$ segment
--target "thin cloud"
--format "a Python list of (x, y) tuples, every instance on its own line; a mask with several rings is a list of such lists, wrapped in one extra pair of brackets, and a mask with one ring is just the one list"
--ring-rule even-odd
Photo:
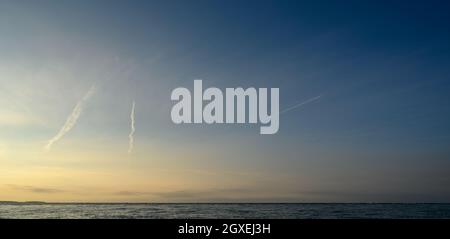
[(80, 101), (78, 101), (76, 105), (67, 119), (65, 123), (59, 131), (54, 137), (50, 139), (45, 147), (45, 151), (49, 151), (54, 143), (58, 141), (75, 126), (85, 106), (85, 104), (89, 99), (95, 92), (96, 87), (93, 85)]
[(121, 196), (155, 196), (166, 199), (173, 199), (177, 200), (190, 199), (201, 199), (208, 198), (212, 196), (220, 198), (220, 197), (229, 198), (226, 196), (233, 196), (245, 194), (251, 194), (256, 192), (249, 188), (226, 188), (222, 189), (218, 189), (196, 190), (180, 190), (160, 192), (156, 191), (128, 191), (130, 190), (122, 191), (118, 191), (113, 193), (114, 195)]
[(297, 108), (305, 105), (312, 102), (317, 100), (321, 98), (323, 96), (321, 95), (314, 97), (302, 102), (290, 107), (285, 109), (280, 112), (280, 114), (282, 114)]
[(62, 190), (53, 188), (41, 187), (28, 186), (20, 185), (8, 185), (9, 187), (14, 189), (15, 190), (25, 191), (34, 193), (51, 194), (58, 193), (62, 193), (66, 191)]
[(134, 147), (134, 142), (135, 124), (135, 101), (133, 101), (132, 106), (130, 117), (131, 123), (130, 122), (131, 129), (129, 135), (129, 144), (128, 153), (131, 153)]

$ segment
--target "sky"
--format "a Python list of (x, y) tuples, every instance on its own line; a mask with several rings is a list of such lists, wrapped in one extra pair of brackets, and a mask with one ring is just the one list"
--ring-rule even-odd
[[(332, 1), (143, 1), (20, 1), (0, 0), (0, 201), (97, 202), (450, 202), (450, 4), (446, 1)], [(174, 124), (170, 117), (172, 90), (178, 87), (193, 89), (194, 79), (202, 79), (204, 87), (233, 88), (237, 87), (280, 88), (280, 114), (280, 130), (274, 135), (259, 135), (259, 124)]]

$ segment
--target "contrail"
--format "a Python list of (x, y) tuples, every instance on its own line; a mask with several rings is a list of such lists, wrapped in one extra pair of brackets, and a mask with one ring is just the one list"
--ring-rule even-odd
[(314, 101), (317, 100), (323, 96), (321, 95), (314, 97), (309, 99), (305, 101), (290, 107), (285, 109), (280, 112), (280, 114), (285, 113), (294, 109), (302, 106), (309, 103)]
[(134, 141), (135, 125), (135, 101), (133, 101), (132, 106), (130, 117), (131, 123), (131, 130), (129, 136), (129, 144), (128, 153), (131, 153), (133, 149), (134, 145)]
[(85, 104), (88, 99), (94, 94), (95, 90), (95, 85), (93, 85), (80, 101), (79, 100), (64, 124), (57, 134), (51, 139), (50, 139), (45, 147), (45, 150), (48, 151), (50, 150), (53, 144), (59, 140), (75, 126), (83, 110)]

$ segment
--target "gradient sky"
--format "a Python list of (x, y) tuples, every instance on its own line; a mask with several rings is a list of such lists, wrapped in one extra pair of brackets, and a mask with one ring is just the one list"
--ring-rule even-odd
[[(325, 1), (305, 3), (298, 1), (49, 1), (0, 1), (0, 200), (30, 201), (129, 202), (450, 202), (450, 4), (446, 1), (399, 1), (395, 3), (378, 1)], [(174, 125), (170, 117), (171, 103), (170, 94), (175, 87), (193, 88), (193, 79), (203, 79), (204, 87), (280, 87), (280, 108), (285, 109), (321, 94), (319, 99), (280, 115), (280, 131), (274, 135), (259, 135), (259, 125)], [(57, 134), (80, 100), (82, 111), (74, 127), (45, 151), (45, 145)], [(135, 144), (132, 152), (128, 153), (131, 105), (135, 101)], [(85, 97), (93, 86), (92, 96)]]

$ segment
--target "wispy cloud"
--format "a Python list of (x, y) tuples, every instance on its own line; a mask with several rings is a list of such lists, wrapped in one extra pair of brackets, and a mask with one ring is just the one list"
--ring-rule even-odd
[(133, 101), (132, 106), (130, 117), (131, 123), (130, 122), (131, 129), (129, 135), (129, 144), (128, 153), (131, 153), (133, 149), (134, 145), (134, 141), (135, 125), (135, 101)]
[(132, 191), (128, 190), (124, 191), (118, 191), (113, 194), (123, 196), (136, 196), (151, 195), (169, 199), (176, 199), (197, 198), (201, 198), (206, 195), (206, 196), (219, 195), (231, 195), (250, 194), (255, 192), (250, 188), (220, 188), (216, 189), (196, 190), (178, 190), (161, 192), (155, 191)]
[(35, 193), (51, 194), (56, 193), (61, 193), (65, 192), (64, 190), (56, 189), (55, 188), (41, 187), (30, 186), (22, 185), (6, 185), (15, 190), (25, 191)]
[(85, 104), (94, 93), (96, 88), (94, 84), (79, 102), (78, 100), (76, 105), (67, 119), (65, 123), (59, 131), (54, 137), (50, 139), (45, 147), (46, 150), (49, 151), (54, 143), (58, 141), (75, 126), (84, 108)]
[(280, 114), (282, 114), (297, 108), (305, 105), (312, 102), (317, 100), (321, 98), (323, 96), (321, 95), (314, 97), (302, 102), (290, 107), (285, 109), (280, 112)]

